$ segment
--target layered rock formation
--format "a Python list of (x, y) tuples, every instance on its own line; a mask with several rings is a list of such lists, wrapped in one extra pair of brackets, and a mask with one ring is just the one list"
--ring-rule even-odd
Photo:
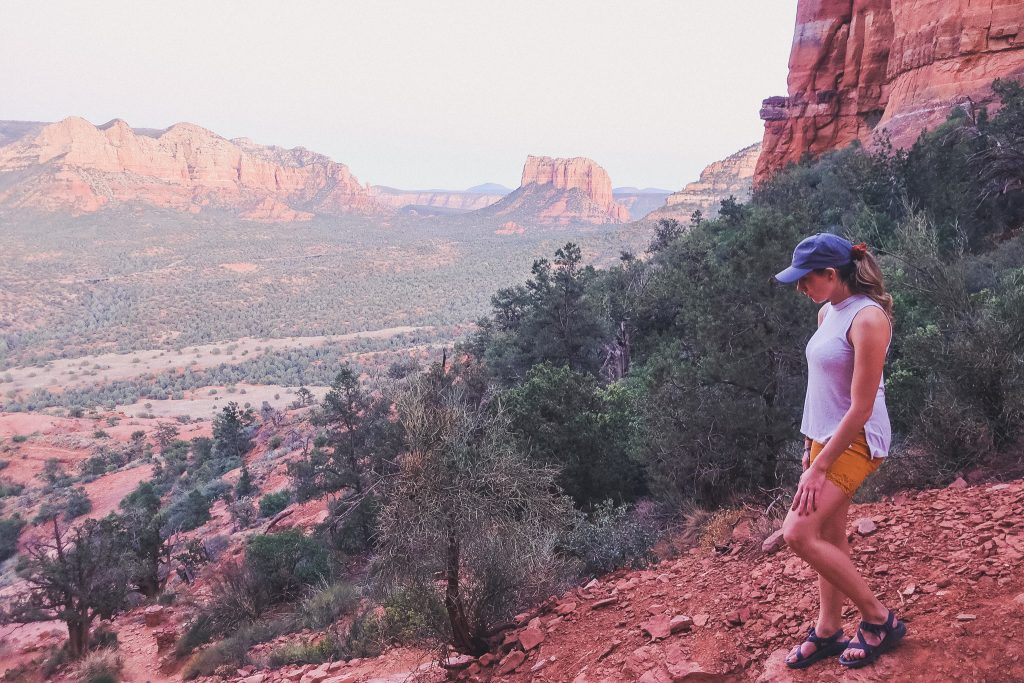
[(760, 143), (755, 143), (721, 160), (713, 162), (703, 169), (698, 180), (688, 184), (681, 190), (668, 196), (663, 206), (648, 214), (649, 219), (671, 218), (683, 222), (688, 222), (694, 211), (701, 211), (705, 218), (717, 216), (722, 200), (731, 196), (742, 202), (749, 199), (752, 191), (754, 175), (762, 147)]
[(991, 101), (991, 82), (996, 78), (1024, 79), (1024, 0), (799, 0), (790, 66), (787, 97), (766, 98), (760, 115), (765, 122), (764, 148), (755, 177), (759, 181), (807, 153), (815, 155), (859, 141), (870, 145), (883, 132), (898, 147), (910, 146), (924, 128), (940, 124), (954, 106), (980, 107)]
[(430, 190), (418, 191), (403, 190), (382, 186), (370, 186), (370, 193), (377, 202), (398, 209), (409, 207), (424, 207), (445, 209), (455, 212), (467, 212), (481, 209), (491, 205), (502, 199), (508, 192), (490, 192)]
[(519, 223), (530, 223), (546, 225), (562, 225), (572, 223), (614, 223), (627, 222), (630, 218), (628, 209), (614, 200), (611, 181), (606, 171), (594, 161), (581, 157), (568, 159), (532, 156), (527, 157), (522, 176), (521, 186), (498, 202), (479, 211), (481, 215), (492, 217), (507, 217)]
[(162, 131), (135, 130), (119, 119), (98, 127), (80, 118), (74, 117), (41, 127), (21, 126), (22, 134), (0, 145), (0, 206), (86, 213), (127, 201), (197, 213), (207, 206), (233, 210), (246, 219), (273, 221), (307, 220), (316, 214), (372, 213), (383, 209), (343, 164), (302, 148), (287, 149), (257, 145), (245, 139), (227, 140), (199, 126), (182, 122)]

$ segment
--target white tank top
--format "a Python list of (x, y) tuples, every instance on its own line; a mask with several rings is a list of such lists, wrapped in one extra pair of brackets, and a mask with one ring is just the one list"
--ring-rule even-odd
[[(835, 305), (825, 304), (823, 321), (807, 344), (808, 380), (801, 430), (804, 435), (822, 444), (830, 439), (851, 405), (851, 391), (854, 361), (854, 350), (846, 336), (856, 314), (868, 306), (882, 307), (866, 295), (853, 295)], [(891, 428), (885, 402), (884, 377), (880, 382), (875, 398), (873, 410), (864, 427), (867, 442), (872, 458), (887, 457), (891, 441)]]

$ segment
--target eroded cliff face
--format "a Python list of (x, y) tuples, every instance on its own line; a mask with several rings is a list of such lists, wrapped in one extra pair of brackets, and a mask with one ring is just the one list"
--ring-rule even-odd
[(789, 66), (788, 96), (764, 99), (761, 115), (765, 122), (763, 149), (754, 180), (760, 181), (807, 153), (817, 155), (857, 141), (869, 146), (885, 134), (897, 148), (911, 145), (923, 129), (942, 123), (953, 106), (980, 107), (992, 101), (991, 82), (996, 78), (1024, 79), (1024, 0), (800, 0)]
[(700, 210), (705, 218), (712, 218), (717, 216), (722, 200), (732, 197), (741, 202), (747, 201), (751, 196), (754, 175), (761, 150), (761, 143), (755, 143), (721, 160), (713, 162), (703, 169), (698, 180), (688, 184), (681, 190), (666, 197), (665, 205), (647, 215), (648, 219), (672, 218), (681, 222), (688, 222), (694, 211)]
[(419, 191), (413, 190), (403, 190), (382, 186), (370, 186), (370, 193), (378, 202), (397, 209), (408, 207), (426, 207), (448, 209), (454, 212), (466, 212), (481, 209), (491, 205), (502, 199), (506, 193), (488, 192), (430, 190)]
[(273, 221), (307, 220), (316, 214), (373, 213), (382, 208), (344, 165), (302, 148), (286, 149), (257, 145), (245, 139), (228, 140), (194, 124), (180, 123), (162, 131), (136, 131), (119, 119), (98, 128), (81, 118), (71, 117), (0, 146), (0, 206), (85, 213), (123, 202), (135, 202), (197, 213), (208, 205), (233, 210), (245, 219)]
[(613, 223), (628, 222), (630, 218), (628, 209), (614, 200), (611, 180), (606, 171), (593, 160), (581, 157), (566, 159), (531, 155), (527, 157), (522, 176), (521, 186), (498, 202), (482, 210), (483, 215), (512, 218), (519, 222), (553, 225), (573, 223)]

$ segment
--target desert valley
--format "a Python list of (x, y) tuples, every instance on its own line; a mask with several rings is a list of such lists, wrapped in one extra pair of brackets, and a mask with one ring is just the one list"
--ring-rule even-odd
[[(680, 188), (617, 186), (599, 158), (527, 155), (516, 188), (482, 178), (468, 189), (391, 188), (318, 151), (220, 135), (196, 120), (158, 130), (122, 120), (0, 121), (0, 672), (10, 681), (238, 681), (242, 683), (557, 682), (1024, 681), (1024, 660), (1013, 650), (1024, 631), (1024, 49), (1024, 1), (798, 1), (786, 96), (762, 93), (763, 140), (743, 140)], [(784, 656), (815, 621), (814, 573), (786, 545), (781, 526), (800, 471), (798, 434), (814, 305), (769, 282), (800, 238), (829, 228), (877, 251), (895, 300), (894, 336), (885, 376), (896, 438), (892, 458), (857, 496), (847, 532), (856, 565), (912, 629), (901, 649), (856, 673), (829, 662), (807, 674), (786, 668)]]

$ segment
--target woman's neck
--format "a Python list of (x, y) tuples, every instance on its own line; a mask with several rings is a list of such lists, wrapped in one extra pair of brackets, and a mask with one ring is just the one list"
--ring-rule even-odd
[(830, 305), (836, 306), (852, 296), (853, 294), (848, 287), (844, 286), (840, 288), (837, 288), (829, 299)]

